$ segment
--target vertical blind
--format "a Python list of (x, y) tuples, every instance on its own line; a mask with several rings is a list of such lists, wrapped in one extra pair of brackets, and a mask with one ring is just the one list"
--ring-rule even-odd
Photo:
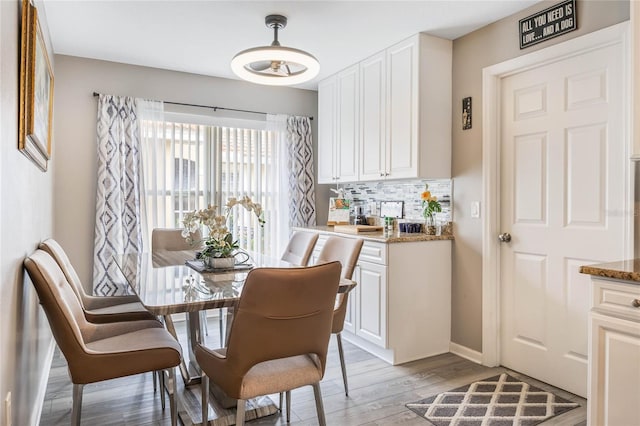
[(147, 220), (150, 236), (152, 228), (182, 228), (182, 220), (185, 213), (211, 205), (218, 205), (220, 213), (230, 197), (240, 198), (246, 195), (263, 206), (265, 222), (264, 229), (260, 227), (256, 218), (240, 206), (234, 207), (228, 224), (234, 238), (238, 240), (241, 247), (269, 255), (278, 255), (276, 221), (272, 220), (277, 209), (277, 202), (281, 196), (277, 179), (281, 161), (275, 148), (274, 131), (171, 122), (142, 121), (143, 167), (145, 178)]

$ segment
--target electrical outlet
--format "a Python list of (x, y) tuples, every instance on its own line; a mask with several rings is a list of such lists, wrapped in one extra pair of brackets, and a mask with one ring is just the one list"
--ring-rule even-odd
[(370, 215), (373, 216), (377, 216), (378, 214), (377, 204), (375, 201), (371, 201), (367, 204), (369, 204)]
[(4, 421), (5, 426), (12, 426), (12, 401), (11, 392), (8, 392), (5, 398), (5, 423)]

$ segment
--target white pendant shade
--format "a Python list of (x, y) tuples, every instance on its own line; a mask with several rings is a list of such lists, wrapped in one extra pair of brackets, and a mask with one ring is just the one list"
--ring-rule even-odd
[[(314, 78), (318, 75), (320, 68), (319, 63), (315, 57), (301, 50), (297, 49), (279, 46), (264, 46), (245, 50), (237, 54), (233, 59), (231, 63), (231, 67), (233, 71), (238, 77), (255, 83), (269, 85), (290, 85), (299, 84), (310, 80)], [(274, 73), (254, 70), (250, 65), (256, 63), (267, 61), (273, 63), (287, 63), (301, 69), (287, 74)]]
[(245, 80), (259, 84), (283, 86), (303, 83), (317, 77), (320, 68), (319, 63), (313, 55), (298, 49), (281, 46), (278, 40), (278, 30), (286, 26), (287, 18), (281, 15), (270, 15), (265, 18), (266, 26), (274, 29), (274, 42), (269, 46), (264, 46), (247, 49), (235, 55), (231, 62), (231, 68), (236, 75)]

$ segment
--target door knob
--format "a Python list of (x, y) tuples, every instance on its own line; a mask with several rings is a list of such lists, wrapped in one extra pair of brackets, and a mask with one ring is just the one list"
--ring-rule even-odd
[(503, 233), (498, 236), (499, 241), (507, 243), (511, 241), (511, 235), (508, 233)]

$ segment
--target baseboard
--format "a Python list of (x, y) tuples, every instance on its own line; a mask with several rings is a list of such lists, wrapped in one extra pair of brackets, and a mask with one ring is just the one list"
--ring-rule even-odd
[(347, 331), (343, 331), (341, 334), (344, 339), (345, 340), (381, 359), (389, 364), (394, 365), (394, 355), (392, 350), (382, 348), (366, 340)]
[(450, 341), (449, 351), (454, 354), (478, 364), (482, 364), (482, 353), (456, 343)]
[(46, 355), (38, 387), (38, 392), (35, 405), (31, 414), (31, 420), (28, 424), (35, 426), (39, 425), (44, 403), (48, 381), (56, 345), (55, 339), (51, 338), (47, 354)]

